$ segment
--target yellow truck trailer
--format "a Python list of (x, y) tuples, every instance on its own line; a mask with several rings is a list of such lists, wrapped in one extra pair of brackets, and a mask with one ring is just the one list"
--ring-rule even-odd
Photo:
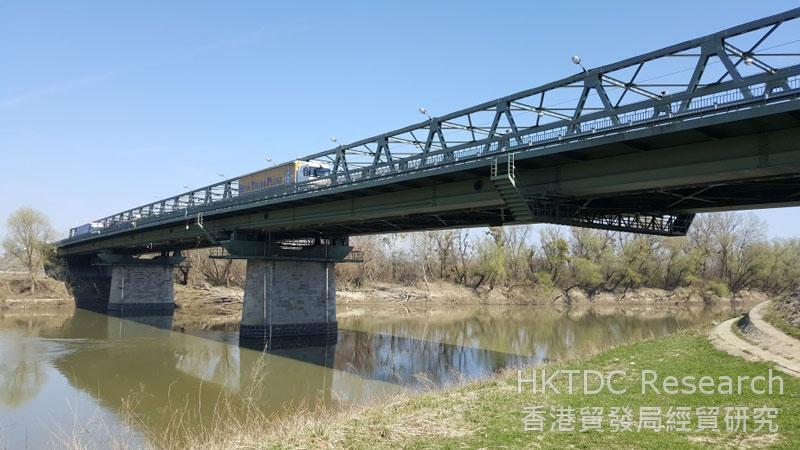
[(284, 186), (317, 179), (324, 178), (330, 175), (330, 164), (318, 161), (308, 161), (297, 160), (285, 163), (245, 175), (239, 178), (239, 195), (247, 194), (256, 191)]

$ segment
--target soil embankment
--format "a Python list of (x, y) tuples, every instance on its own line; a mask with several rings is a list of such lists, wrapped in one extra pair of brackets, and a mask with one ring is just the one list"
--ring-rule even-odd
[(30, 278), (25, 272), (9, 270), (1, 270), (0, 275), (0, 309), (35, 307), (64, 306), (73, 303), (72, 298), (63, 283), (42, 275), (36, 279), (35, 289), (31, 293), (30, 284)]
[[(621, 293), (603, 292), (591, 297), (577, 289), (570, 290), (569, 296), (559, 292), (544, 292), (533, 289), (524, 290), (519, 288), (508, 294), (499, 289), (487, 292), (482, 292), (462, 286), (445, 283), (431, 283), (426, 286), (411, 286), (383, 283), (375, 283), (357, 288), (346, 287), (337, 291), (337, 304), (344, 306), (373, 305), (383, 305), (400, 308), (416, 306), (439, 305), (477, 306), (486, 305), (535, 305), (561, 307), (615, 307), (623, 305), (633, 305), (653, 307), (670, 306), (702, 306), (708, 304), (718, 305), (733, 301), (753, 304), (767, 300), (766, 294), (755, 291), (746, 291), (738, 294), (736, 298), (716, 296), (712, 293), (688, 289), (679, 289), (671, 291), (644, 288)], [(208, 329), (233, 329), (238, 326), (241, 315), (243, 292), (240, 288), (208, 287), (175, 286), (176, 314), (174, 320), (177, 327)]]
[(765, 316), (771, 307), (771, 302), (764, 302), (755, 306), (748, 314), (725, 321), (713, 329), (710, 336), (710, 340), (718, 349), (751, 361), (765, 361), (774, 363), (779, 369), (793, 376), (800, 377), (800, 340), (793, 338), (766, 321)]
[[(360, 287), (342, 286), (337, 292), (337, 303), (341, 305), (393, 305), (399, 308), (414, 305), (534, 305), (561, 307), (584, 306), (606, 306), (613, 307), (623, 305), (674, 306), (691, 306), (732, 302), (757, 303), (767, 300), (766, 294), (755, 291), (739, 292), (735, 298), (719, 296), (710, 291), (686, 288), (681, 288), (670, 291), (650, 288), (635, 289), (624, 292), (601, 292), (591, 296), (577, 288), (564, 291), (525, 286), (477, 290), (465, 286), (442, 282), (433, 282), (422, 285), (408, 285), (384, 283), (371, 283)], [(173, 321), (177, 329), (236, 329), (241, 317), (243, 290), (237, 287), (197, 286), (187, 286), (175, 284), (176, 313)], [(63, 283), (44, 277), (40, 278), (35, 292), (31, 293), (24, 287), (27, 280), (23, 274), (5, 273), (0, 278), (0, 289), (4, 290), (0, 298), (0, 308), (9, 309), (38, 306), (72, 305), (73, 301)]]
[(515, 305), (571, 305), (575, 304), (598, 305), (639, 304), (708, 304), (733, 301), (752, 302), (763, 302), (769, 298), (766, 294), (756, 291), (744, 291), (737, 293), (736, 297), (718, 295), (709, 290), (690, 288), (681, 288), (670, 290), (651, 288), (641, 288), (620, 292), (600, 292), (590, 295), (577, 287), (566, 291), (555, 289), (542, 289), (537, 287), (517, 286), (487, 290), (478, 290), (455, 284), (438, 282), (420, 286), (383, 283), (374, 283), (357, 288), (345, 287), (337, 292), (337, 304), (386, 303), (480, 304)]
[[(500, 287), (493, 289), (473, 289), (469, 287), (445, 282), (433, 282), (420, 285), (375, 282), (359, 286), (344, 286), (337, 290), (337, 303), (388, 303), (472, 304), (541, 305), (564, 304), (618, 304), (622, 303), (651, 304), (714, 303), (733, 300), (730, 296), (720, 296), (711, 291), (692, 288), (680, 288), (673, 290), (650, 288), (633, 289), (622, 292), (599, 292), (592, 295), (576, 287), (565, 292), (558, 289), (545, 289), (535, 286), (522, 286)], [(22, 272), (0, 272), (0, 287), (3, 291), (0, 301), (5, 300), (9, 305), (27, 302), (66, 302), (72, 299), (63, 283), (44, 276), (38, 278), (36, 292), (30, 293), (26, 287), (27, 279)], [(187, 286), (175, 284), (175, 300), (178, 307), (207, 308), (213, 304), (216, 308), (228, 309), (242, 303), (243, 290), (237, 287), (201, 286)], [(766, 301), (766, 295), (757, 291), (741, 291), (736, 296), (736, 301)], [(800, 324), (800, 310), (791, 318)]]

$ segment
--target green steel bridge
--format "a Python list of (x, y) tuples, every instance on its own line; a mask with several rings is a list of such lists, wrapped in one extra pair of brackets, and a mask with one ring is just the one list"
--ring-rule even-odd
[[(276, 260), (343, 261), (349, 251), (347, 236), (376, 233), (510, 224), (549, 223), (672, 236), (686, 234), (697, 212), (800, 205), (800, 7), (601, 67), (585, 69), (579, 57), (573, 57), (578, 74), (382, 134), (299, 158), (305, 161), (326, 161), (332, 169), (329, 177), (244, 193), (237, 177), (97, 219), (98, 230), (59, 241), (56, 253), (74, 267), (103, 254), (103, 264), (118, 264), (121, 258), (157, 252), (167, 259), (185, 249), (216, 247), (224, 249), (219, 256)], [(513, 59), (492, 66), (492, 70), (513, 69)]]
[[(800, 136), (800, 53), (787, 53), (784, 48), (799, 38), (800, 8), (598, 68), (586, 70), (568, 78), (305, 157), (299, 159), (331, 161), (331, 177), (239, 195), (238, 177), (95, 220), (103, 226), (99, 231), (59, 242), (59, 255), (90, 253), (110, 249), (132, 253), (214, 246), (235, 234), (270, 233), (275, 240), (519, 223), (553, 223), (668, 235), (685, 234), (695, 212), (793, 205), (800, 203), (800, 154), (796, 145)], [(683, 69), (666, 77), (650, 76)]]

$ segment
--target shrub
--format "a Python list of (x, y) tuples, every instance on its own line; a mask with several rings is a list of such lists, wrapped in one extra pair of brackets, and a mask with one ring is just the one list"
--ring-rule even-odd
[(4, 281), (0, 280), (0, 306), (2, 306), (10, 296), (11, 294), (11, 289), (8, 283)]
[(706, 284), (706, 288), (711, 291), (717, 296), (722, 297), (729, 295), (730, 291), (728, 287), (725, 283), (719, 281), (709, 280)]
[(555, 284), (550, 273), (543, 271), (538, 271), (533, 274), (534, 280), (536, 285), (545, 288), (551, 289), (555, 288)]

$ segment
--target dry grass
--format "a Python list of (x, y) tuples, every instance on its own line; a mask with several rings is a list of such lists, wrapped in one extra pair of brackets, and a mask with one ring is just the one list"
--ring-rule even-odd
[[(284, 405), (283, 411), (276, 413), (266, 413), (259, 402), (264, 389), (269, 387), (266, 381), (266, 358), (262, 358), (254, 367), (244, 392), (228, 393), (223, 390), (215, 400), (209, 416), (207, 408), (195, 401), (204, 398), (202, 383), (195, 399), (172, 399), (163, 414), (152, 415), (154, 411), (143, 411), (140, 407), (146, 392), (132, 392), (123, 401), (117, 415), (125, 426), (125, 430), (109, 426), (97, 413), (87, 421), (74, 423), (70, 429), (59, 428), (53, 431), (54, 447), (76, 450), (85, 450), (97, 448), (110, 448), (122, 450), (148, 448), (169, 450), (176, 449), (241, 449), (264, 448), (273, 438), (292, 435), (281, 430), (296, 430), (300, 427), (310, 433), (329, 429), (333, 423), (325, 424), (326, 418), (332, 420), (339, 415), (324, 405)], [(294, 441), (300, 442), (300, 434), (293, 437)]]
[(238, 288), (213, 287), (209, 286), (201, 287), (184, 286), (175, 284), (175, 298), (176, 310), (172, 325), (176, 329), (197, 329), (230, 330), (238, 328), (241, 317), (243, 291)]
[(0, 280), (0, 307), (2, 307), (11, 296), (11, 289), (8, 283), (4, 280)]
[[(86, 450), (94, 448), (137, 449), (145, 447), (168, 450), (178, 449), (335, 448), (363, 446), (364, 436), (368, 436), (371, 448), (396, 448), (404, 444), (427, 439), (464, 437), (474, 431), (464, 417), (470, 405), (479, 399), (478, 392), (467, 390), (432, 390), (421, 394), (403, 393), (394, 395), (376, 405), (287, 404), (277, 413), (265, 413), (259, 403), (263, 389), (268, 388), (265, 357), (254, 368), (246, 391), (230, 396), (221, 395), (216, 398), (211, 416), (204, 415), (196, 404), (182, 403), (169, 405), (165, 422), (154, 423), (138, 410), (144, 392), (132, 392), (124, 401), (117, 415), (128, 429), (124, 432), (109, 426), (97, 415), (85, 422), (75, 422), (71, 428), (54, 430), (54, 447), (76, 450)], [(482, 383), (495, 383), (491, 380)]]
[(492, 290), (482, 289), (476, 290), (469, 287), (444, 281), (432, 281), (426, 284), (411, 284), (376, 282), (372, 282), (356, 287), (343, 284), (337, 292), (337, 303), (342, 304), (352, 303), (357, 304), (375, 303), (420, 304), (472, 304), (476, 305), (485, 304), (548, 304), (552, 302), (553, 297), (550, 292), (543, 293), (539, 288), (528, 286), (517, 286), (507, 289), (496, 289)]
[(51, 300), (58, 301), (55, 303), (63, 303), (71, 297), (64, 283), (42, 275), (36, 279), (36, 289), (34, 293), (30, 293), (30, 279), (27, 274), (18, 272), (5, 272), (0, 274), (0, 306), (9, 306), (12, 304), (20, 304), (25, 305), (37, 303), (48, 304)]
[(255, 404), (248, 401), (235, 405), (227, 399), (220, 399), (217, 403), (213, 419), (199, 426), (192, 412), (180, 407), (169, 425), (163, 430), (148, 435), (148, 440), (158, 449), (231, 449), (276, 448), (287, 449), (360, 447), (364, 436), (369, 436), (369, 445), (373, 448), (396, 448), (410, 442), (440, 438), (456, 438), (466, 436), (473, 431), (463, 416), (477, 396), (473, 393), (458, 391), (438, 391), (422, 395), (396, 394), (378, 407), (366, 405), (348, 406), (334, 409), (320, 405), (293, 407), (284, 414), (265, 415)]
[(764, 319), (771, 324), (785, 333), (793, 337), (800, 339), (800, 293), (794, 293), (782, 296), (774, 300), (768, 307)]

